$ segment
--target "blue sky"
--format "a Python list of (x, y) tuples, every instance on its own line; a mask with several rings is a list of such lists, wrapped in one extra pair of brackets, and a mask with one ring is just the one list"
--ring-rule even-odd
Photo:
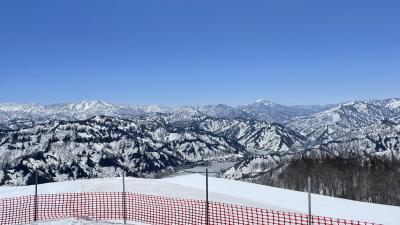
[(1, 1), (0, 9), (0, 102), (32, 102), (47, 103), (78, 101), (86, 99), (96, 99), (119, 103), (176, 105), (225, 103), (231, 105), (245, 104), (263, 98), (287, 105), (333, 103), (357, 99), (400, 97), (400, 17), (398, 1), (350, 1), (346, 0), (324, 1), (319, 0), (301, 1), (245, 1), (227, 0), (177, 1), (173, 0), (131, 1), (90, 1), (86, 0), (28, 1)]

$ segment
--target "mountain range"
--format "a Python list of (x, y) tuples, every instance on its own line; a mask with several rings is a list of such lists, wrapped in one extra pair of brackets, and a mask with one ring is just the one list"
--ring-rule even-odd
[(233, 107), (224, 104), (199, 106), (166, 107), (158, 105), (139, 106), (135, 105), (112, 104), (101, 101), (85, 101), (77, 103), (47, 105), (6, 103), (0, 104), (0, 184), (20, 185), (32, 183), (33, 172), (37, 170), (42, 181), (56, 181), (86, 177), (116, 176), (123, 168), (130, 176), (154, 177), (160, 174), (172, 172), (178, 168), (206, 162), (224, 161), (228, 160), (238, 162), (235, 166), (225, 171), (222, 176), (238, 179), (246, 177), (253, 177), (284, 165), (289, 160), (305, 156), (320, 157), (367, 157), (371, 156), (390, 157), (398, 157), (400, 150), (400, 98), (380, 100), (354, 101), (339, 104), (298, 106), (285, 106), (261, 99), (251, 104)]

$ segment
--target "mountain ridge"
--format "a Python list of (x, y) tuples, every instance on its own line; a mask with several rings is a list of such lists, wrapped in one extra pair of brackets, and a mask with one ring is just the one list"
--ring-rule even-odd
[[(35, 104), (18, 104), (4, 103), (0, 104), (0, 184), (24, 184), (32, 182), (32, 171), (39, 165), (43, 179), (50, 181), (112, 175), (127, 166), (123, 163), (131, 162), (129, 172), (132, 176), (153, 177), (160, 173), (175, 171), (179, 167), (209, 161), (215, 161), (232, 159), (238, 164), (224, 172), (223, 176), (238, 179), (249, 176), (256, 176), (284, 165), (294, 159), (299, 161), (303, 157), (319, 158), (332, 157), (356, 157), (360, 158), (377, 157), (387, 158), (393, 156), (400, 159), (400, 98), (378, 100), (352, 101), (335, 105), (315, 106), (283, 106), (267, 100), (259, 100), (254, 103), (235, 107), (222, 104), (199, 106), (186, 106), (171, 108), (158, 105), (139, 106), (107, 103), (102, 101), (86, 101), (75, 103), (45, 105)], [(68, 159), (63, 162), (62, 157)]]

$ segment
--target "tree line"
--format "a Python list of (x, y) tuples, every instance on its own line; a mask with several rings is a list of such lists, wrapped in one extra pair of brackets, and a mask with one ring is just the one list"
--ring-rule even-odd
[(361, 157), (349, 158), (333, 157), (315, 158), (304, 156), (301, 158), (293, 159), (283, 166), (275, 169), (256, 178), (251, 179), (252, 182), (299, 191), (307, 191), (307, 178), (310, 176), (312, 180), (312, 192), (318, 194), (354, 200), (384, 204), (400, 206), (400, 160), (394, 157)]

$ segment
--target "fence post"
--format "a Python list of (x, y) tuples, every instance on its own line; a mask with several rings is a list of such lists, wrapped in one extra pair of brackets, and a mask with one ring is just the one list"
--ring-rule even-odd
[(312, 221), (311, 208), (311, 179), (312, 178), (308, 177), (308, 214), (309, 218), (308, 221), (309, 223), (307, 224), (312, 225)]
[(208, 168), (206, 168), (206, 225), (210, 224), (209, 223), (209, 208), (208, 193)]
[(34, 221), (37, 221), (38, 209), (38, 199), (37, 195), (38, 187), (37, 189), (38, 181), (38, 174), (36, 169), (35, 172), (35, 189), (34, 204)]
[(123, 210), (124, 224), (126, 224), (126, 199), (125, 184), (125, 171), (122, 172), (123, 188)]

